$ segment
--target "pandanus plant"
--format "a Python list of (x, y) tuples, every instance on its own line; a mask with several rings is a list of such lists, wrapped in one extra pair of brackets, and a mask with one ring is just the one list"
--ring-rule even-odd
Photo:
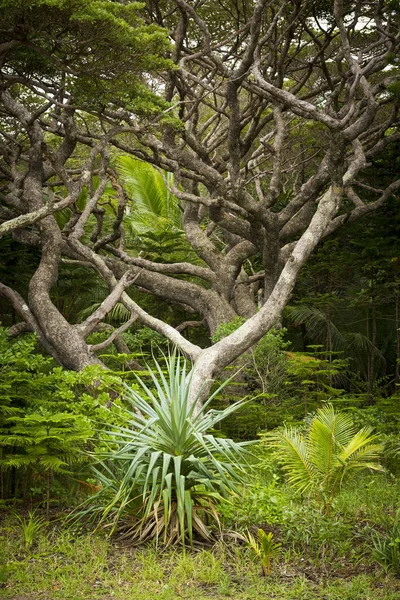
[(192, 374), (185, 359), (173, 353), (166, 361), (166, 374), (160, 364), (156, 363), (156, 370), (149, 369), (150, 384), (138, 377), (138, 389), (126, 388), (131, 413), (125, 426), (112, 427), (107, 433), (107, 448), (96, 456), (99, 461), (94, 468), (95, 475), (101, 485), (100, 491), (90, 499), (90, 504), (81, 514), (98, 514), (100, 523), (108, 524), (112, 532), (117, 532), (136, 544), (153, 537), (167, 545), (178, 542), (193, 544), (194, 536), (207, 540), (211, 537), (208, 522), (210, 518), (219, 523), (215, 506), (219, 500), (236, 492), (243, 475), (250, 442), (237, 443), (232, 440), (215, 437), (210, 431), (218, 423), (240, 407), (244, 403), (238, 402), (220, 411), (208, 408), (220, 388), (216, 390), (200, 408), (189, 401)]

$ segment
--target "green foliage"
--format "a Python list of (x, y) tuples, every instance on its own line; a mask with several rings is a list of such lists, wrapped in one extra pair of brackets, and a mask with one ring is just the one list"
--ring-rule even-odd
[(75, 103), (88, 110), (98, 110), (118, 98), (119, 106), (124, 106), (138, 114), (152, 115), (166, 109), (169, 105), (156, 96), (144, 83), (142, 74), (159, 72), (173, 67), (171, 61), (166, 58), (169, 48), (166, 32), (154, 24), (146, 25), (139, 12), (144, 5), (138, 2), (114, 2), (109, 0), (34, 0), (28, 3), (21, 0), (1, 0), (0, 7), (4, 29), (4, 42), (17, 41), (13, 51), (8, 54), (6, 69), (28, 79), (34, 77), (50, 81), (60, 82), (64, 76), (64, 86), (73, 96)]
[(140, 256), (163, 262), (178, 262), (183, 260), (190, 262), (199, 262), (199, 258), (193, 251), (184, 235), (183, 226), (183, 212), (178, 200), (169, 190), (174, 184), (174, 178), (171, 173), (158, 170), (150, 164), (128, 156), (120, 156), (117, 160), (117, 172), (130, 200), (129, 208), (124, 217), (124, 223), (126, 234), (125, 242), (131, 252), (140, 251)]
[(384, 533), (375, 532), (372, 539), (374, 548), (373, 555), (375, 559), (387, 572), (391, 572), (400, 577), (400, 510), (398, 510), (391, 529)]
[[(6, 473), (18, 469), (23, 473), (17, 477), (17, 483), (24, 481), (24, 490), (30, 485), (39, 490), (43, 474), (56, 472), (68, 474), (86, 459), (82, 450), (96, 443), (96, 435), (92, 422), (124, 422), (124, 410), (120, 397), (123, 386), (120, 375), (105, 371), (97, 366), (91, 367), (79, 373), (64, 370), (60, 367), (55, 367), (53, 360), (36, 351), (37, 342), (34, 334), (29, 334), (11, 343), (7, 338), (6, 331), (0, 327), (0, 468), (2, 472), (3, 494), (11, 493), (12, 477)], [(105, 405), (112, 405), (112, 410), (107, 409)], [(47, 486), (51, 482), (46, 474)]]
[(121, 519), (128, 519), (128, 523), (122, 526), (126, 536), (135, 541), (142, 541), (148, 538), (162, 539), (165, 544), (189, 541), (193, 543), (193, 532), (208, 540), (210, 535), (205, 522), (205, 514), (219, 521), (214, 504), (221, 498), (235, 492), (243, 470), (246, 443), (236, 443), (231, 440), (217, 438), (206, 432), (238, 408), (242, 403), (237, 403), (222, 411), (206, 410), (218, 390), (195, 413), (195, 405), (189, 402), (191, 376), (186, 361), (173, 354), (166, 362), (167, 372), (166, 376), (157, 362), (155, 371), (150, 370), (151, 388), (139, 378), (140, 391), (127, 388), (127, 397), (132, 406), (125, 426), (114, 427), (108, 431), (109, 440), (105, 440), (106, 450), (96, 453), (101, 462), (93, 469), (102, 487), (81, 515), (100, 514), (100, 522), (110, 521), (112, 532), (121, 527)]
[[(27, 248), (19, 244), (9, 236), (5, 236), (0, 239), (0, 254), (1, 258), (0, 265), (0, 281), (4, 284), (11, 287), (24, 296), (27, 292), (27, 287), (30, 279), (40, 260), (40, 252), (32, 248)], [(0, 302), (0, 323), (11, 326), (13, 323), (12, 307), (6, 303)]]
[(212, 337), (212, 341), (215, 343), (226, 337), (238, 329), (242, 325), (244, 324), (245, 320), (243, 317), (238, 316), (229, 322), (221, 323), (216, 329)]
[(287, 358), (291, 358), (287, 351), (291, 344), (285, 338), (287, 330), (283, 328), (279, 329), (272, 329), (262, 338), (252, 351), (252, 359), (253, 363), (250, 367), (258, 377), (262, 392), (271, 395), (277, 395), (282, 393), (282, 389), (286, 385), (290, 362)]
[(249, 600), (267, 596), (278, 600), (315, 600), (323, 598), (346, 600), (393, 600), (398, 597), (399, 581), (390, 571), (380, 577), (371, 551), (373, 530), (390, 532), (398, 502), (400, 487), (398, 482), (384, 474), (370, 475), (361, 472), (336, 497), (329, 515), (324, 515), (310, 502), (300, 498), (278, 480), (263, 486), (265, 474), (253, 475), (254, 487), (246, 486), (242, 495), (232, 496), (223, 503), (223, 526), (233, 529), (234, 523), (226, 521), (224, 516), (227, 509), (238, 513), (243, 508), (235, 538), (248, 528), (272, 531), (276, 540), (282, 541), (283, 547), (278, 560), (272, 560), (271, 578), (261, 578), (259, 564), (250, 549), (234, 542), (230, 532), (226, 532), (226, 542), (221, 540), (210, 549), (183, 553), (177, 547), (162, 551), (151, 544), (136, 549), (98, 535), (73, 531), (62, 524), (36, 536), (34, 557), (27, 556), (21, 531), (14, 518), (8, 519), (5, 510), (0, 525), (0, 572), (8, 580), (4, 592), (6, 596), (48, 596), (49, 590), (57, 598), (103, 598), (118, 589), (121, 598), (126, 591), (129, 597), (153, 598), (160, 595), (172, 600), (181, 595), (202, 599), (210, 596), (222, 600), (228, 596)]
[(118, 161), (118, 173), (132, 202), (132, 227), (140, 234), (148, 234), (153, 229), (164, 231), (168, 227), (177, 233), (182, 233), (182, 213), (179, 207), (177, 198), (173, 196), (169, 189), (174, 183), (172, 174), (164, 171), (162, 173), (149, 164), (129, 156), (119, 156)]
[(305, 436), (299, 429), (291, 428), (285, 428), (281, 431), (274, 431), (265, 436), (266, 444), (277, 450), (276, 457), (288, 475), (289, 483), (301, 493), (309, 492), (317, 496), (328, 510), (333, 497), (337, 494), (343, 482), (350, 472), (367, 468), (375, 470), (382, 470), (381, 465), (377, 461), (383, 449), (383, 445), (377, 442), (377, 436), (372, 434), (371, 428), (365, 427), (357, 432), (354, 428), (351, 417), (344, 413), (337, 413), (330, 404), (317, 411)]
[(400, 82), (398, 81), (394, 81), (387, 86), (387, 89), (390, 95), (397, 100), (400, 100)]
[(53, 412), (44, 408), (20, 417), (15, 416), (7, 419), (9, 433), (0, 437), (0, 445), (19, 447), (23, 452), (8, 454), (3, 459), (1, 464), (5, 467), (13, 466), (19, 468), (34, 465), (36, 469), (62, 471), (70, 463), (84, 459), (81, 450), (93, 433), (89, 419), (83, 415), (76, 415), (63, 412)]
[[(253, 437), (255, 431), (263, 430), (282, 423), (286, 411), (281, 407), (288, 396), (288, 356), (286, 350), (290, 344), (285, 339), (286, 329), (272, 329), (238, 363), (232, 368), (237, 370), (238, 374), (223, 392), (221, 400), (231, 402), (234, 397), (246, 395), (252, 397), (247, 406), (247, 410), (233, 415), (225, 422), (224, 427), (228, 434), (244, 439)], [(216, 342), (230, 334), (244, 323), (244, 319), (236, 316), (231, 322), (220, 324), (211, 340)]]
[(330, 562), (320, 568), (314, 563), (306, 562), (306, 546), (298, 557), (285, 549), (273, 566), (272, 577), (261, 579), (258, 563), (247, 548), (231, 543), (219, 543), (212, 548), (183, 553), (176, 549), (161, 551), (151, 546), (133, 549), (116, 544), (103, 536), (90, 534), (78, 534), (61, 528), (37, 537), (37, 550), (33, 557), (27, 557), (14, 523), (0, 528), (0, 564), (6, 563), (0, 571), (9, 581), (1, 593), (6, 598), (24, 597), (29, 598), (42, 597), (46, 598), (103, 600), (107, 598), (152, 600), (159, 597), (163, 600), (175, 600), (179, 598), (225, 600), (229, 597), (239, 600), (255, 600), (269, 598), (276, 600), (364, 600), (398, 600), (398, 580), (389, 574), (383, 579), (378, 578), (372, 564), (364, 561), (357, 566), (357, 560), (346, 563), (340, 554), (334, 568)]
[(373, 405), (365, 406), (366, 400), (366, 394), (360, 394), (356, 395), (348, 394), (340, 399), (341, 403), (346, 404), (346, 411), (350, 414), (355, 425), (361, 427), (366, 425), (372, 427), (380, 434), (395, 436), (400, 430), (400, 418), (399, 409), (400, 395), (398, 392), (388, 397), (378, 397)]
[(269, 526), (281, 523), (284, 519), (284, 515), (288, 510), (288, 506), (290, 503), (291, 493), (280, 484), (278, 476), (274, 474), (271, 482), (265, 483), (265, 478), (260, 475), (252, 481), (247, 482), (239, 498), (234, 498), (230, 503), (223, 502), (218, 506), (218, 511), (224, 524), (227, 528), (242, 531), (250, 526), (256, 526), (266, 522)]
[(29, 511), (27, 517), (22, 517), (17, 514), (16, 516), (21, 528), (24, 540), (26, 550), (29, 550), (37, 537), (38, 533), (42, 530), (45, 525), (44, 519), (36, 514), (35, 511)]
[[(320, 246), (301, 274), (296, 289), (294, 305), (285, 309), (285, 318), (294, 349), (303, 349), (307, 343), (321, 344), (326, 350), (326, 354), (340, 352), (342, 358), (348, 360), (349, 366), (345, 379), (341, 378), (339, 385), (352, 393), (366, 393), (365, 404), (371, 404), (377, 398), (394, 392), (394, 383), (399, 380), (396, 365), (398, 350), (399, 262), (400, 248), (398, 198), (392, 197), (385, 206), (374, 215), (373, 222), (366, 218), (347, 226)], [(387, 148), (374, 160), (370, 177), (363, 182), (375, 187), (384, 188), (388, 185), (390, 174), (399, 170), (399, 151), (396, 143)], [(365, 202), (369, 202), (371, 192), (360, 189), (359, 193)]]
[(168, 350), (169, 341), (160, 334), (147, 327), (141, 327), (136, 330), (129, 332), (123, 334), (123, 337), (131, 348), (136, 348), (144, 356), (158, 355)]
[[(252, 348), (245, 366), (245, 379), (250, 388), (256, 391), (261, 390), (254, 398), (261, 398), (271, 399), (278, 395), (283, 396), (282, 392), (287, 384), (289, 359), (289, 355), (286, 351), (291, 344), (285, 340), (286, 329), (272, 329)], [(234, 331), (244, 323), (244, 319), (240, 317), (235, 317), (231, 322), (221, 324), (217, 329), (212, 339), (215, 343), (225, 337)]]
[[(291, 568), (295, 566), (303, 572), (332, 574), (336, 572), (343, 574), (347, 568), (351, 573), (360, 564), (360, 571), (365, 569), (372, 570), (371, 557), (371, 534), (376, 530), (381, 532), (387, 528), (388, 515), (394, 515), (398, 506), (399, 482), (386, 474), (370, 475), (360, 471), (338, 494), (334, 499), (328, 514), (321, 511), (314, 498), (299, 497), (293, 494), (293, 489), (286, 485), (275, 471), (272, 475), (272, 481), (265, 482), (268, 473), (263, 470), (257, 470), (250, 483), (246, 483), (241, 495), (232, 499), (229, 504), (223, 503), (219, 508), (224, 526), (240, 533), (249, 529), (254, 532), (260, 527), (266, 531), (271, 531), (283, 544), (282, 562), (289, 561)], [(276, 464), (273, 456), (268, 456), (272, 468)]]
[[(338, 357), (333, 353), (327, 353), (318, 346), (310, 346), (310, 352), (294, 352), (290, 350), (291, 343), (287, 341), (287, 329), (271, 329), (241, 360), (242, 364), (235, 367), (239, 370), (237, 386), (239, 394), (251, 396), (245, 412), (232, 415), (224, 425), (224, 430), (230, 435), (246, 439), (253, 436), (255, 431), (261, 431), (279, 426), (286, 422), (296, 423), (302, 420), (306, 414), (319, 408), (322, 403), (341, 396), (343, 391), (334, 384), (343, 379), (348, 367), (348, 362)], [(235, 331), (245, 320), (237, 316), (232, 322), (221, 324), (217, 329), (213, 338), (215, 342)], [(233, 398), (237, 392), (233, 383), (224, 391), (223, 396)]]
[[(59, 277), (52, 290), (52, 300), (57, 307), (69, 322), (74, 323), (80, 322), (90, 314), (97, 308), (108, 294), (109, 289), (105, 283), (93, 269), (78, 265), (72, 265), (62, 262), (59, 267)], [(56, 213), (56, 218), (60, 216), (60, 213)]]
[(4, 565), (0, 565), (0, 587), (1, 587), (7, 582), (9, 571), (8, 567)]
[(343, 390), (337, 387), (337, 381), (344, 376), (348, 369), (348, 362), (338, 357), (333, 353), (326, 359), (327, 353), (322, 350), (320, 346), (309, 346), (309, 352), (287, 352), (286, 393), (297, 399), (297, 407), (292, 412), (293, 416), (300, 417), (300, 408), (304, 416), (320, 407), (322, 403), (341, 396)]
[(273, 532), (266, 532), (262, 529), (258, 527), (256, 538), (248, 529), (244, 536), (245, 541), (259, 559), (261, 563), (263, 575), (265, 576), (269, 576), (271, 571), (271, 559), (278, 557), (281, 551), (281, 543), (275, 541)]

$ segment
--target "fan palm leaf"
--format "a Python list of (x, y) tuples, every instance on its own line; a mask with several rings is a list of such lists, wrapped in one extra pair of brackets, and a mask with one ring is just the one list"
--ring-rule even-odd
[[(327, 315), (325, 311), (318, 307), (304, 304), (299, 304), (294, 306), (286, 307), (285, 314), (293, 323), (304, 323), (307, 331), (308, 338), (314, 342), (321, 343), (325, 343), (325, 335), (327, 320)], [(345, 336), (335, 324), (334, 322), (330, 321), (330, 333), (333, 347), (337, 350), (343, 350), (346, 345), (346, 340)]]

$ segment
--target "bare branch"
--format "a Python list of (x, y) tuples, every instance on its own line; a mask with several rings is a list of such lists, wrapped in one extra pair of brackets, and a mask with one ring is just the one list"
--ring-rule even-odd
[(138, 274), (132, 274), (128, 270), (114, 286), (112, 291), (96, 310), (82, 323), (77, 326), (77, 327), (84, 337), (87, 337), (107, 315), (115, 306), (119, 302), (124, 291), (134, 283), (138, 277)]
[(15, 230), (32, 225), (38, 221), (42, 220), (45, 217), (60, 211), (69, 206), (77, 200), (78, 193), (76, 197), (67, 196), (67, 197), (54, 204), (51, 201), (46, 205), (36, 210), (26, 214), (20, 215), (1, 224), (0, 225), (0, 237), (1, 237)]
[(201, 327), (205, 325), (205, 321), (204, 319), (200, 321), (190, 320), (192, 321), (185, 321), (177, 326), (176, 330), (181, 333), (185, 330), (190, 327)]
[(136, 321), (138, 317), (136, 314), (132, 314), (128, 321), (112, 332), (112, 333), (106, 340), (102, 342), (97, 344), (89, 345), (89, 348), (92, 352), (101, 350), (107, 347), (115, 341), (117, 337), (118, 337), (132, 325)]

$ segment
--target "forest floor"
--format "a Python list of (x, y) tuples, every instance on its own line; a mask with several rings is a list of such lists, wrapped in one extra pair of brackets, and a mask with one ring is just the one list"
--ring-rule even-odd
[(314, 562), (287, 552), (273, 563), (270, 577), (262, 577), (259, 565), (249, 550), (234, 543), (219, 543), (215, 548), (183, 552), (179, 550), (156, 550), (153, 546), (137, 549), (111, 542), (100, 535), (77, 535), (68, 530), (55, 530), (46, 534), (42, 531), (28, 551), (16, 542), (16, 528), (6, 524), (0, 530), (1, 557), (7, 567), (0, 568), (0, 596), (10, 600), (54, 600), (59, 599), (112, 600), (170, 600), (174, 599), (221, 600), (228, 598), (239, 600), (267, 599), (276, 600), (400, 600), (400, 580), (383, 573), (381, 569), (367, 567), (362, 564), (337, 563), (333, 566), (323, 561)]
[[(12, 508), (5, 503), (0, 506), (0, 598), (12, 600), (223, 600), (228, 598), (246, 600), (400, 600), (400, 556), (391, 551), (399, 546), (392, 526), (399, 513), (400, 479), (383, 474), (360, 477), (337, 497), (328, 516), (312, 504), (295, 497), (290, 489), (282, 486), (248, 488), (246, 497), (218, 508), (229, 531), (245, 531), (248, 526), (262, 526), (273, 531), (276, 540), (283, 543), (278, 557), (272, 559), (270, 576), (263, 578), (258, 557), (234, 536), (227, 536), (212, 547), (184, 551), (180, 548), (158, 549), (153, 544), (135, 547), (107, 537), (101, 532), (93, 534), (68, 527), (63, 517), (69, 515), (69, 508), (52, 508), (50, 523), (45, 523), (41, 511), (31, 512), (22, 506)], [(386, 572), (376, 560), (374, 542), (377, 536), (387, 536), (387, 549), (392, 557), (395, 576)], [(32, 521), (37, 523), (37, 528), (29, 528)]]

